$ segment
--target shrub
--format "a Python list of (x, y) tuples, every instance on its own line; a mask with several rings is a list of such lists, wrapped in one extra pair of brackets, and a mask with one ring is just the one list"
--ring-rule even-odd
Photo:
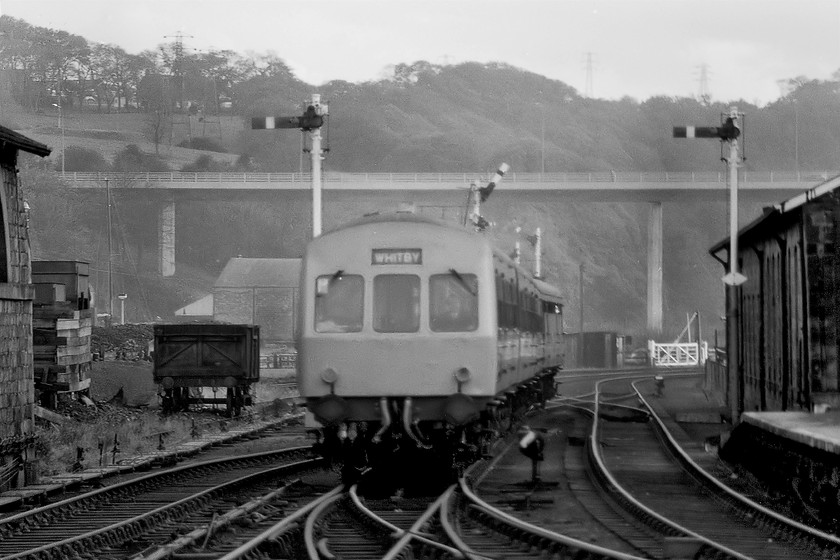
[(181, 172), (188, 172), (199, 173), (206, 172), (223, 172), (228, 170), (229, 168), (223, 164), (216, 162), (207, 154), (203, 154), (197, 158), (195, 162), (186, 165), (182, 167)]
[[(101, 153), (91, 149), (77, 146), (68, 146), (64, 151), (65, 164), (63, 169), (68, 172), (102, 172), (110, 170), (110, 165)], [(61, 170), (61, 162), (60, 159), (56, 164), (56, 170)]]
[(156, 155), (144, 153), (136, 144), (129, 144), (121, 151), (116, 154), (113, 165), (113, 170), (120, 172), (162, 172), (171, 171), (163, 159)]
[(216, 152), (221, 153), (227, 153), (227, 150), (218, 142), (212, 138), (204, 137), (197, 137), (181, 142), (178, 146), (191, 149)]

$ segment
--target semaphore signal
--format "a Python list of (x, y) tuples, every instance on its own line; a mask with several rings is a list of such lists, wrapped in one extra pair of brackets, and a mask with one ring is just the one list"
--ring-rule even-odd
[(323, 158), (321, 146), (321, 136), (320, 129), (325, 123), (325, 119), (328, 115), (328, 105), (321, 103), (319, 94), (312, 94), (312, 98), (303, 114), (299, 116), (273, 116), (253, 117), (251, 121), (251, 128), (255, 130), (282, 129), (298, 129), (310, 133), (311, 142), (312, 180), (312, 218), (313, 238), (318, 237), (321, 233), (321, 162)]
[(729, 141), (737, 139), (740, 135), (740, 126), (738, 122), (738, 117), (728, 116), (721, 126), (713, 127), (706, 126), (706, 127), (689, 126), (677, 127), (673, 127), (673, 138), (715, 138), (724, 141)]
[(327, 115), (327, 106), (319, 104), (310, 104), (301, 116), (279, 116), (253, 117), (251, 128), (255, 130), (274, 129), (300, 129), (308, 132), (314, 129), (319, 128), (324, 125), (324, 115)]
[(720, 126), (682, 126), (673, 128), (673, 137), (678, 138), (712, 138), (729, 143), (729, 156), (721, 158), (728, 163), (730, 186), (730, 238), (729, 273), (723, 277), (723, 282), (729, 286), (737, 286), (745, 282), (747, 278), (738, 272), (738, 201), (737, 168), (741, 158), (739, 154), (738, 138), (741, 134), (741, 124), (744, 119), (743, 113), (738, 113), (737, 108), (732, 107), (728, 115), (722, 115), (722, 122)]

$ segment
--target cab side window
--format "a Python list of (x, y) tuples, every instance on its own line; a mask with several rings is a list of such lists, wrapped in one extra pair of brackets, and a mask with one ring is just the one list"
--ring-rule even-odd
[(315, 331), (321, 333), (334, 333), (357, 332), (362, 331), (364, 300), (364, 281), (361, 275), (328, 275), (316, 277), (315, 304)]
[(396, 333), (405, 332), (415, 332), (419, 331), (420, 315), (420, 276), (412, 275), (384, 274), (375, 276), (373, 286), (373, 327), (376, 332)]
[(478, 326), (478, 284), (477, 277), (472, 274), (449, 274), (432, 275), (430, 279), (430, 327), (433, 332), (463, 332), (476, 330)]

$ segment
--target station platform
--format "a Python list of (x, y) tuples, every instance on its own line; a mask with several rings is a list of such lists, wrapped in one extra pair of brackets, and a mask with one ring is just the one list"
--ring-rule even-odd
[(804, 412), (744, 412), (741, 417), (742, 422), (771, 433), (777, 436), (805, 445), (812, 448), (840, 455), (840, 412), (830, 412), (819, 414)]

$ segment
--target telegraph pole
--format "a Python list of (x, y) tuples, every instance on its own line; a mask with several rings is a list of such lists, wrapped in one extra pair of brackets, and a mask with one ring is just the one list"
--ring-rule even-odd
[(674, 127), (673, 134), (675, 138), (715, 138), (729, 145), (728, 155), (721, 159), (727, 163), (730, 189), (730, 245), (728, 259), (728, 273), (721, 278), (726, 286), (727, 306), (727, 370), (729, 381), (729, 401), (730, 413), (734, 422), (739, 419), (742, 387), (740, 382), (738, 325), (739, 309), (739, 286), (748, 279), (738, 272), (738, 167), (742, 157), (739, 152), (738, 138), (741, 134), (741, 127), (743, 120), (743, 114), (738, 112), (737, 107), (731, 107), (729, 114), (722, 117), (722, 125), (717, 127)]
[(310, 134), (311, 146), (312, 189), (312, 212), (313, 238), (320, 236), (322, 228), (321, 171), (321, 162), (324, 158), (321, 143), (321, 129), (328, 114), (328, 106), (321, 103), (320, 94), (313, 94), (304, 113), (300, 116), (252, 117), (252, 129), (299, 129)]
[(579, 331), (577, 357), (577, 367), (581, 367), (583, 363), (584, 351), (584, 264), (582, 261), (579, 265), (579, 301), (580, 305), (579, 314)]
[(105, 179), (106, 184), (107, 214), (108, 240), (108, 323), (109, 327), (112, 323), (113, 319), (113, 300), (112, 293), (113, 289), (112, 270), (112, 229), (111, 206), (111, 199), (109, 179)]

